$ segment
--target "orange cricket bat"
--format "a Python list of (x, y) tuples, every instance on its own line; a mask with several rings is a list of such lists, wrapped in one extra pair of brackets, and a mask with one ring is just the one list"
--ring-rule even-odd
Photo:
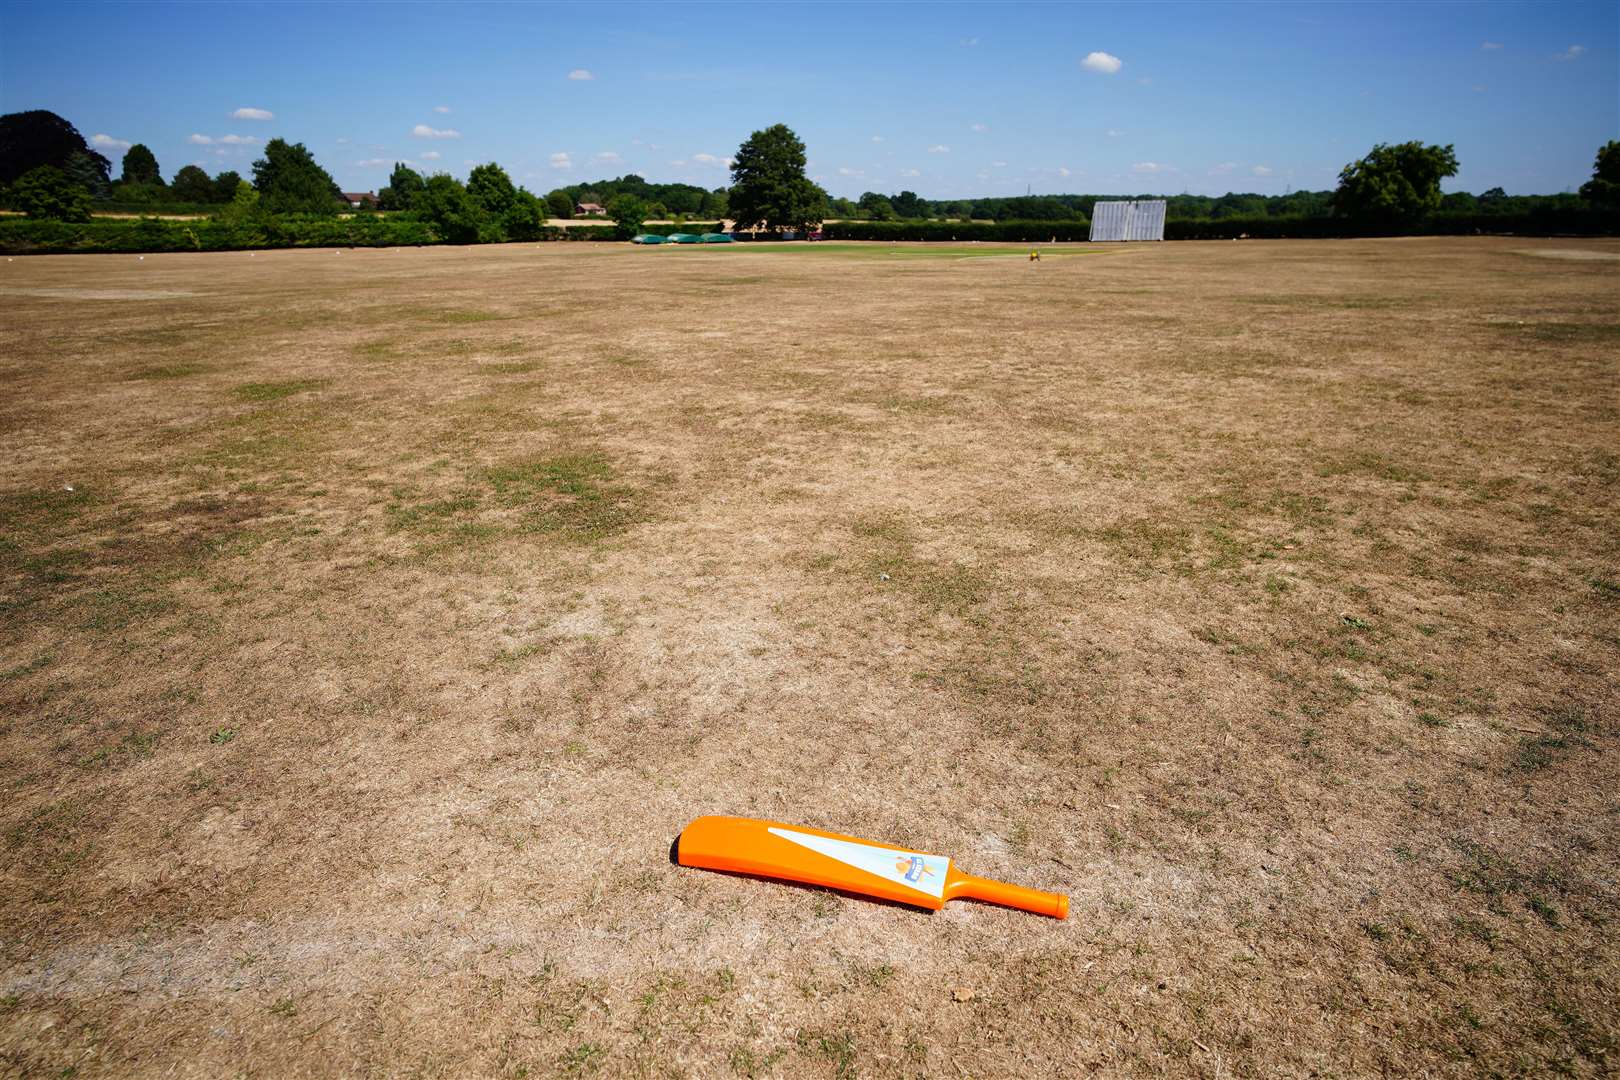
[(764, 820), (721, 816), (703, 816), (690, 823), (677, 840), (677, 860), (680, 865), (795, 881), (936, 910), (952, 899), (973, 898), (1065, 920), (1068, 914), (1069, 897), (963, 874), (946, 857), (920, 853), (826, 831)]

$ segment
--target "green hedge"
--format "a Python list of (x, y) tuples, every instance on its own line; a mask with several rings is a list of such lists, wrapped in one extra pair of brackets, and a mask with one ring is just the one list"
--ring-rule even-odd
[(1437, 213), (1415, 225), (1404, 228), (1383, 227), (1330, 217), (1275, 217), (1208, 219), (1170, 219), (1166, 224), (1166, 240), (1224, 239), (1333, 238), (1407, 235), (1620, 235), (1620, 213), (1584, 207), (1546, 207), (1519, 214)]
[(222, 220), (168, 221), (152, 218), (136, 220), (95, 220), (80, 224), (22, 219), (0, 220), (0, 251), (12, 254), (177, 252), (239, 250), (294, 247), (366, 247), (435, 244), (439, 239), (428, 224), (408, 219), (359, 216), (347, 219), (321, 217), (260, 219), (240, 222)]
[(720, 231), (720, 222), (708, 222), (690, 221), (683, 225), (665, 224), (647, 224), (642, 226), (638, 233), (667, 236), (682, 232), (695, 233), (699, 234)]
[(1085, 241), (1089, 235), (1089, 221), (1010, 221), (994, 223), (943, 222), (937, 221), (893, 221), (887, 222), (853, 221), (829, 222), (822, 225), (823, 236), (829, 240), (914, 241), (975, 241), (1042, 242), (1055, 238), (1060, 241)]

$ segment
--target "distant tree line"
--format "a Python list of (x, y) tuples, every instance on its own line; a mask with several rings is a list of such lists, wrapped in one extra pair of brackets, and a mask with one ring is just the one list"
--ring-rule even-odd
[[(658, 184), (634, 174), (557, 188), (541, 196), (518, 185), (494, 162), (474, 167), (464, 183), (445, 173), (426, 175), (399, 163), (379, 193), (379, 208), (425, 223), (439, 241), (455, 243), (534, 240), (550, 234), (547, 218), (576, 218), (580, 205), (600, 205), (620, 236), (630, 236), (650, 220), (733, 219), (739, 229), (802, 230), (830, 218), (869, 223), (1019, 223), (1020, 236), (1033, 224), (1084, 225), (1098, 201), (1122, 197), (1070, 194), (929, 201), (906, 189), (889, 195), (868, 191), (857, 200), (833, 197), (807, 177), (805, 146), (785, 124), (753, 132), (731, 162), (731, 185), (709, 189), (684, 183)], [(86, 223), (96, 206), (201, 207), (227, 223), (281, 217), (328, 217), (355, 209), (305, 145), (271, 138), (247, 179), (230, 170), (211, 176), (195, 164), (184, 166), (167, 182), (153, 152), (142, 143), (128, 147), (115, 181), (110, 160), (90, 147), (72, 124), (52, 112), (38, 110), (0, 116), (0, 203), (39, 219)], [(1440, 192), (1440, 182), (1459, 171), (1453, 147), (1412, 142), (1376, 145), (1366, 156), (1344, 166), (1335, 191), (1166, 196), (1170, 221), (1229, 223), (1232, 227), (1175, 229), (1182, 235), (1225, 234), (1247, 223), (1272, 222), (1247, 233), (1315, 235), (1412, 231), (1438, 213), (1460, 218), (1493, 215), (1551, 222), (1550, 213), (1620, 210), (1620, 142), (1609, 142), (1598, 151), (1592, 180), (1577, 195), (1509, 196), (1497, 187), (1480, 194)]]

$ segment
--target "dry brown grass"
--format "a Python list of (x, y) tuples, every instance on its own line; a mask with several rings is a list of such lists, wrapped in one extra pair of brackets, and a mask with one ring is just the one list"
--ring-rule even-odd
[[(22, 259), (1, 265), (0, 536), (0, 1070), (27, 1075), (1028, 1075), (1597, 1074), (1616, 1068), (1620, 991), (1616, 670), (1620, 665), (1620, 276), (1608, 258), (1534, 258), (1542, 252), (1616, 253), (1612, 241), (1457, 240), (1138, 246), (1029, 263), (852, 252), (542, 247)], [(972, 871), (1074, 895), (1068, 923), (962, 903), (935, 915), (670, 866), (667, 847), (684, 822), (705, 812), (770, 816), (946, 852)]]

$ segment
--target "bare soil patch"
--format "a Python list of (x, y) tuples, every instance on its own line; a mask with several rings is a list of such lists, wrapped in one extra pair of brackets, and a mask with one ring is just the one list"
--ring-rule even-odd
[[(1612, 242), (1470, 239), (1164, 245), (1065, 259), (897, 257), (840, 249), (656, 251), (601, 245), (19, 259), (1, 266), (0, 541), (0, 1071), (20, 1075), (690, 1075), (694, 1076), (1604, 1074), (1617, 1067), (1620, 769), (1616, 768), (1620, 611), (1620, 321), (1614, 267), (1599, 259), (1522, 259), (1519, 251), (1615, 253)], [(669, 841), (704, 812), (769, 816), (947, 853), (970, 871), (1073, 895), (1067, 923), (961, 902), (935, 915), (671, 866)], [(170, 294), (138, 305), (66, 305), (74, 297)]]

